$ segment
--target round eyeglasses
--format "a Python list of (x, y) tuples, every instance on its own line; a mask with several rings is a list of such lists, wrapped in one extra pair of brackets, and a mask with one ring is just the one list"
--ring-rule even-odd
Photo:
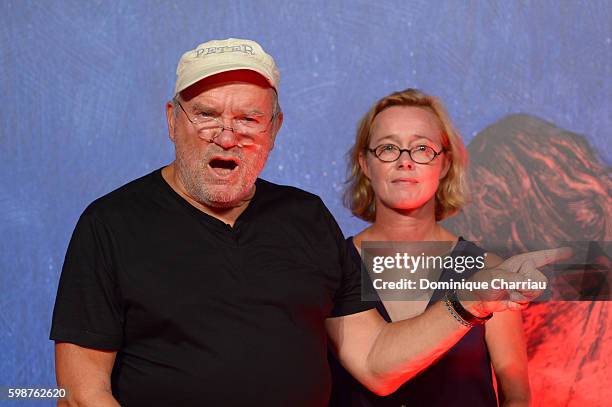
[(420, 145), (410, 149), (402, 149), (393, 144), (383, 144), (373, 148), (368, 148), (367, 150), (375, 155), (379, 159), (384, 162), (393, 162), (398, 160), (403, 152), (407, 152), (412, 161), (418, 164), (427, 164), (434, 160), (439, 155), (446, 151), (444, 148), (437, 152), (431, 147), (426, 145)]
[(205, 113), (199, 113), (193, 116), (189, 115), (178, 99), (174, 99), (189, 120), (188, 121), (193, 124), (198, 133), (198, 137), (208, 142), (213, 143), (215, 139), (225, 130), (231, 131), (237, 137), (237, 145), (240, 147), (251, 146), (257, 143), (255, 140), (258, 135), (268, 130), (270, 124), (278, 114), (276, 110), (269, 121), (262, 120), (262, 115), (246, 115), (232, 118), (231, 126), (225, 126), (220, 118), (209, 115)]

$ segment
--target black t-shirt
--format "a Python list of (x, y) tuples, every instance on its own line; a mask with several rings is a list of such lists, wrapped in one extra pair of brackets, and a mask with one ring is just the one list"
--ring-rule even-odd
[[(339, 363), (330, 351), (329, 356), (333, 379), (333, 389), (329, 407), (386, 407), (419, 406), (444, 407), (448, 406), (483, 407), (493, 407), (498, 405), (493, 384), (490, 358), (485, 340), (485, 327), (480, 325), (474, 327), (447, 352), (432, 365), (403, 385), (391, 395), (381, 397), (370, 391), (350, 375)], [(484, 254), (484, 250), (473, 243), (460, 238), (451, 255), (455, 256), (480, 256)], [(355, 263), (361, 265), (361, 258), (353, 243), (352, 238), (348, 238), (347, 246)], [(438, 281), (457, 280), (457, 275), (453, 270), (444, 269)], [(379, 301), (376, 308), (387, 322), (392, 322), (383, 303)], [(440, 301), (445, 293), (443, 290), (435, 290), (428, 306)], [(474, 268), (468, 268), (462, 274), (462, 278), (468, 278), (478, 270)], [(367, 272), (361, 278), (368, 278)]]
[(118, 351), (111, 378), (113, 394), (124, 406), (324, 406), (328, 402), (330, 383), (324, 322), (326, 318), (356, 313), (373, 307), (372, 303), (360, 302), (360, 273), (351, 260), (339, 228), (319, 197), (292, 187), (280, 186), (258, 179), (254, 197), (233, 228), (195, 208), (181, 197), (162, 179), (161, 169), (128, 184), (92, 203), (78, 221), (67, 252), (58, 290), (50, 336), (52, 340), (72, 343), (85, 347)]

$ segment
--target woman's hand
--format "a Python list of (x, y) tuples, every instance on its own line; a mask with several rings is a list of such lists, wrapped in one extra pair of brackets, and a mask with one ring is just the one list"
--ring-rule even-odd
[(571, 249), (564, 247), (560, 248), (530, 252), (517, 255), (506, 260), (494, 268), (481, 270), (473, 275), (469, 281), (487, 283), (487, 289), (463, 290), (457, 290), (457, 295), (465, 309), (477, 317), (483, 317), (495, 312), (507, 310), (517, 310), (525, 308), (529, 303), (539, 297), (547, 287), (548, 279), (537, 269), (554, 262), (569, 258), (572, 253)]

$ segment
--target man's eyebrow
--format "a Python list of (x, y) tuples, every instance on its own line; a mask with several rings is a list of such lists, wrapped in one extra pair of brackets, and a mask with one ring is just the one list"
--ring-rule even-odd
[(257, 109), (253, 109), (251, 110), (246, 110), (242, 111), (242, 114), (246, 115), (263, 116), (266, 114)]
[(198, 110), (211, 113), (217, 113), (217, 109), (211, 106), (207, 105), (198, 102), (194, 102), (190, 107), (194, 110)]
[[(213, 113), (218, 114), (220, 113), (217, 108), (209, 105), (203, 104), (199, 102), (194, 102), (190, 107), (191, 109), (209, 113)], [(247, 109), (249, 108), (242, 110), (241, 109), (240, 114), (244, 115), (263, 116), (266, 114), (256, 108), (252, 109)]]

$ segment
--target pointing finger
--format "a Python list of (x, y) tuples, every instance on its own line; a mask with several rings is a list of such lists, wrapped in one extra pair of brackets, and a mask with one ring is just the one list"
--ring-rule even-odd
[(571, 248), (567, 247), (562, 247), (560, 248), (549, 249), (530, 252), (511, 257), (502, 264), (504, 266), (515, 272), (520, 270), (525, 262), (531, 261), (536, 268), (544, 266), (548, 264), (569, 258), (572, 254)]
[(567, 247), (557, 248), (537, 251), (526, 253), (527, 258), (533, 262), (536, 268), (544, 266), (548, 264), (556, 262), (567, 259), (571, 257), (573, 252), (571, 248)]

